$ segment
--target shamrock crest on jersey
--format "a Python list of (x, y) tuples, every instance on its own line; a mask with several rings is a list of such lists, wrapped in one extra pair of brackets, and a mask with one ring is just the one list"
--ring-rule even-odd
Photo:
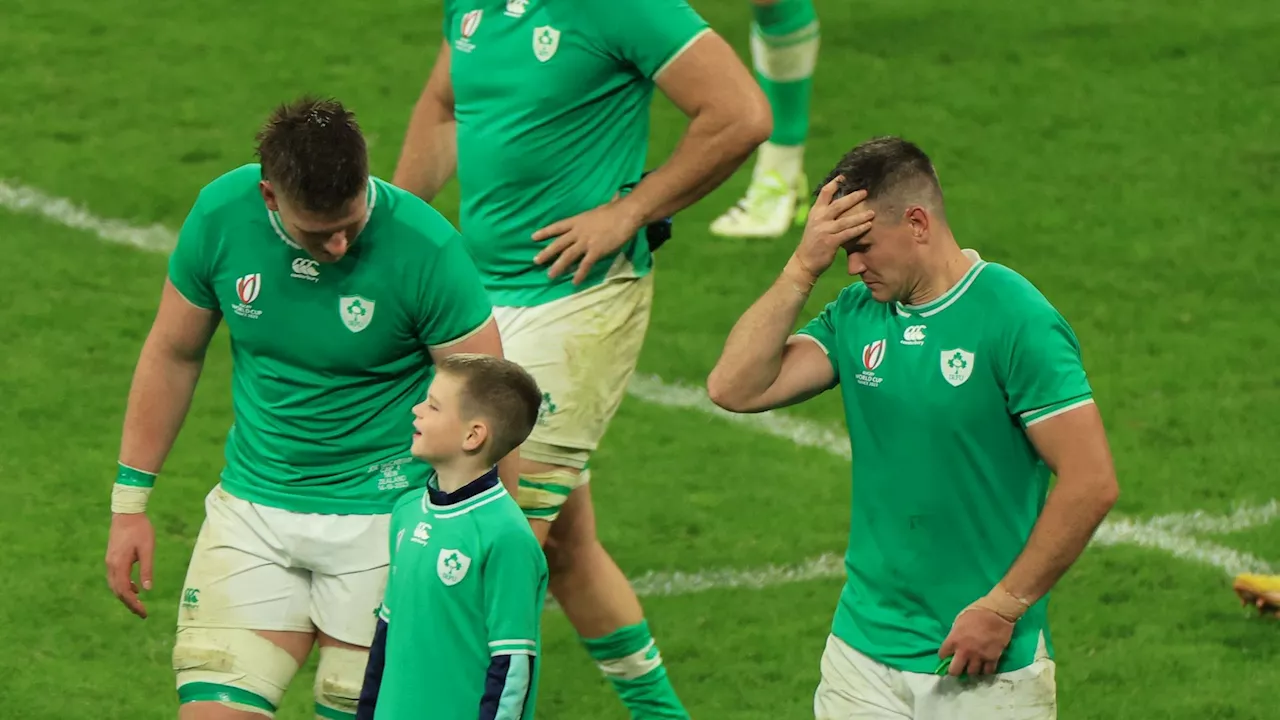
[(941, 369), (945, 380), (950, 384), (957, 387), (966, 382), (971, 375), (974, 358), (974, 354), (961, 349), (954, 349), (941, 351)]
[(545, 63), (555, 55), (559, 45), (560, 31), (550, 25), (535, 28), (533, 36), (533, 50), (536, 59)]
[(437, 563), (437, 570), (440, 580), (447, 586), (455, 585), (464, 579), (471, 562), (470, 558), (455, 549), (446, 548), (440, 551)]
[(339, 298), (339, 307), (340, 315), (345, 326), (352, 332), (360, 332), (367, 328), (372, 319), (375, 308), (375, 302), (360, 296), (344, 296)]

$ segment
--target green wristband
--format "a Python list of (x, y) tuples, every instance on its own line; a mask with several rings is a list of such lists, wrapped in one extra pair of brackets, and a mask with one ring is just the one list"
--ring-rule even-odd
[(115, 483), (121, 485), (144, 488), (153, 488), (158, 475), (129, 467), (121, 463), (118, 463), (118, 472)]

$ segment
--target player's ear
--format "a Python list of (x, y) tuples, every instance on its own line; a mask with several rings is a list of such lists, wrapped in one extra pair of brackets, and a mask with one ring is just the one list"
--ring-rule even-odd
[(489, 430), (484, 422), (478, 420), (474, 420), (469, 423), (467, 433), (463, 441), (463, 450), (469, 453), (473, 453), (478, 451), (482, 448), (489, 436)]
[(907, 207), (903, 218), (910, 228), (912, 238), (917, 241), (920, 241), (927, 237), (931, 223), (931, 219), (926, 209), (919, 205), (912, 205)]
[(279, 212), (279, 204), (274, 189), (269, 181), (265, 180), (261, 180), (259, 184), (260, 192), (268, 209), (274, 212)]

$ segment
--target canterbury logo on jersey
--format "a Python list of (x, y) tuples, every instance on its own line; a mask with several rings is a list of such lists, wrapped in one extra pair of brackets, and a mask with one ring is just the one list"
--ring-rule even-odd
[(291, 277), (307, 280), (314, 282), (318, 282), (319, 270), (317, 261), (312, 258), (295, 258), (292, 262), (292, 272)]
[(913, 325), (906, 328), (902, 336), (901, 344), (908, 345), (924, 345), (926, 325)]
[(410, 541), (426, 546), (430, 536), (429, 533), (432, 527), (429, 523), (419, 522), (415, 528)]

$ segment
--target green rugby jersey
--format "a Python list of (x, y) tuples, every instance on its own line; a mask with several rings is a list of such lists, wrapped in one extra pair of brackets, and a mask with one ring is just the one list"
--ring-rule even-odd
[[(929, 304), (912, 307), (877, 302), (861, 282), (848, 287), (799, 333), (816, 340), (827, 353), (840, 384), (852, 452), (852, 518), (846, 557), (847, 578), (834, 619), (833, 633), (855, 649), (893, 668), (930, 674), (939, 664), (937, 653), (958, 613), (1000, 581), (1024, 546), (1044, 504), (1051, 474), (1024, 433), (1027, 426), (1093, 401), (1077, 341), (1069, 325), (1041, 293), (1020, 275), (1005, 266), (978, 261), (955, 287)], [(1042, 632), (1052, 653), (1046, 618), (1047, 595), (1020, 620), (998, 670), (1002, 673), (1031, 664)]]
[(531, 241), (531, 234), (546, 225), (605, 204), (628, 185), (639, 181), (647, 158), (650, 108), (655, 76), (708, 28), (703, 19), (683, 0), (620, 2), (613, 0), (445, 0), (443, 33), (451, 48), (451, 74), (457, 123), (457, 170), (461, 194), (460, 227), (496, 306), (531, 306), (550, 302), (601, 283), (621, 254), (620, 274), (644, 275), (652, 266), (643, 230), (614, 256), (598, 260), (582, 285), (574, 288), (571, 272), (552, 280), (546, 276), (550, 265), (536, 266), (532, 259), (547, 244)]
[(296, 512), (340, 514), (386, 514), (406, 488), (423, 487), (429, 467), (410, 457), (412, 406), (422, 400), (435, 369), (427, 348), (458, 341), (486, 324), (492, 309), (478, 275), (454, 227), (423, 201), (374, 177), (368, 185), (369, 221), (344, 258), (333, 264), (319, 264), (288, 237), (277, 214), (267, 210), (259, 191), (260, 167), (253, 163), (216, 178), (201, 191), (182, 228), (169, 264), (169, 280), (192, 305), (220, 312), (231, 337), (234, 423), (227, 436), (222, 484), (235, 497)]
[(376, 693), (376, 720), (413, 720), (424, 717), (464, 720), (533, 720), (539, 670), (540, 624), (549, 575), (544, 554), (517, 502), (506, 493), (495, 470), (453, 493), (442, 493), (432, 483), (426, 491), (406, 494), (396, 506), (391, 521), (391, 571), (380, 616), (386, 624), (381, 676)]

